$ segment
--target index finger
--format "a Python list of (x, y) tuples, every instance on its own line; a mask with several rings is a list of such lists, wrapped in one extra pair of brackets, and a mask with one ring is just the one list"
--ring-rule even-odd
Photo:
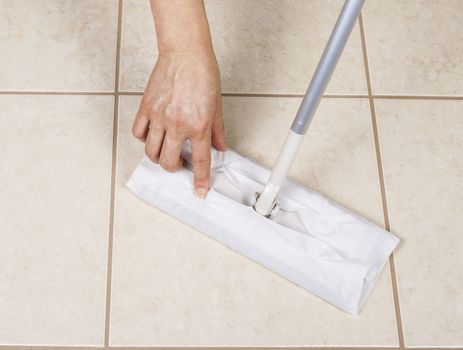
[(210, 182), (211, 156), (211, 136), (209, 132), (208, 134), (203, 137), (199, 139), (191, 139), (192, 149), (192, 156), (194, 175), (194, 194), (200, 198), (204, 198), (209, 190)]

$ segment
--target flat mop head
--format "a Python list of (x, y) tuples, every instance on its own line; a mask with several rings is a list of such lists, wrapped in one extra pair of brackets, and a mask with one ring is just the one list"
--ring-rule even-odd
[(344, 311), (355, 314), (360, 311), (390, 254), (399, 242), (398, 238), (378, 226), (307, 188), (288, 180), (280, 189), (277, 199), (277, 205), (268, 219), (253, 209), (257, 194), (261, 193), (270, 174), (268, 169), (230, 150), (226, 152), (212, 151), (211, 190), (203, 201), (192, 194), (193, 178), (190, 149), (187, 143), (183, 151), (185, 166), (175, 173), (169, 173), (145, 157), (134, 172), (127, 185), (139, 197), (205, 234), (266, 267)]

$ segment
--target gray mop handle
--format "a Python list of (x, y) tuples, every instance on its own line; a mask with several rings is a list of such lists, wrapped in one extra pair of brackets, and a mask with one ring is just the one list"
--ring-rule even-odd
[(303, 135), (305, 134), (316, 111), (330, 79), (359, 15), (365, 0), (346, 0), (319, 63), (309, 86), (301, 104), (291, 127), (291, 130), (297, 134)]
[(358, 17), (365, 0), (346, 0), (313, 77), (290, 130), (264, 189), (258, 196), (254, 205), (254, 209), (260, 214), (266, 216), (270, 216), (275, 207), (275, 200), (280, 188), (286, 177), (301, 144), (304, 136), (313, 117), (341, 54)]

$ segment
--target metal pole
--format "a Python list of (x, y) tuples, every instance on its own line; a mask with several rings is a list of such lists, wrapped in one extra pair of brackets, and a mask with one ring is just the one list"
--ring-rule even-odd
[(311, 122), (336, 66), (359, 15), (365, 0), (347, 0), (344, 5), (321, 58), (319, 63), (292, 125), (291, 130), (298, 134), (305, 134)]
[(266, 216), (270, 215), (275, 206), (275, 200), (281, 185), (286, 178), (289, 170), (293, 162), (305, 134), (316, 111), (330, 79), (359, 15), (365, 0), (346, 0), (319, 63), (309, 86), (297, 113), (284, 145), (275, 164), (270, 177), (263, 191), (258, 197), (256, 202), (253, 208), (260, 214)]

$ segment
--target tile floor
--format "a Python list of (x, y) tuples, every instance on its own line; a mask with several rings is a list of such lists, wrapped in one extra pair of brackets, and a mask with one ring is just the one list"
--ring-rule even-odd
[[(463, 241), (461, 237), (463, 222), (463, 37), (460, 18), (463, 8), (462, 0), (367, 1), (360, 24), (355, 28), (290, 176), (391, 230), (402, 239), (361, 314), (351, 317), (135, 198), (123, 185), (143, 154), (143, 146), (130, 135), (131, 123), (156, 55), (156, 44), (148, 0), (36, 0), (0, 0), (0, 229), (0, 349), (44, 347), (57, 347), (258, 346), (430, 348), (463, 347)], [(339, 0), (206, 0), (215, 48), (222, 70), (225, 121), (229, 145), (239, 152), (270, 166), (275, 158), (343, 1)]]

